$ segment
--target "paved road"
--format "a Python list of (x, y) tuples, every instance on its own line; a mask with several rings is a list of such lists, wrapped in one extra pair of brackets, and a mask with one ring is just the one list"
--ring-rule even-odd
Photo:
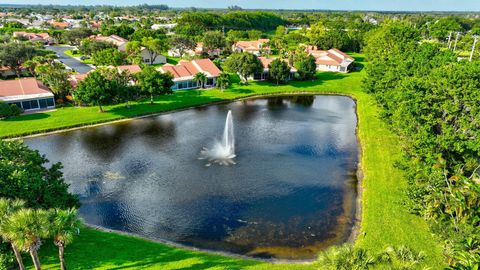
[(58, 60), (62, 62), (67, 66), (71, 68), (77, 72), (81, 74), (89, 72), (89, 71), (93, 69), (88, 65), (72, 57), (65, 54), (64, 51), (74, 49), (74, 47), (70, 46), (46, 46), (47, 49), (55, 52), (59, 56)]

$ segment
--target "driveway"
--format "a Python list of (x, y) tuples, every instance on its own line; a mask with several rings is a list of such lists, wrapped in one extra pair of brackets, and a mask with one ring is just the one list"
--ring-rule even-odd
[(88, 72), (92, 70), (93, 68), (77, 59), (67, 55), (64, 52), (67, 50), (76, 49), (75, 47), (69, 46), (46, 46), (46, 49), (50, 50), (54, 52), (58, 55), (57, 59), (75, 71), (81, 74), (87, 73)]

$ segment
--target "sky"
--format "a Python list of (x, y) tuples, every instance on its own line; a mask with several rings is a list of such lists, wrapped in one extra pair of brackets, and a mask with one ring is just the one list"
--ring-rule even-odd
[(480, 0), (100, 0), (79, 0), (75, 1), (69, 0), (0, 0), (0, 4), (41, 4), (78, 5), (97, 5), (101, 4), (108, 5), (135, 5), (147, 3), (152, 5), (155, 4), (165, 4), (171, 7), (193, 7), (216, 8), (225, 8), (233, 5), (237, 5), (243, 8), (252, 9), (256, 8), (265, 9), (319, 9), (342, 10), (366, 10), (389, 11), (480, 11)]

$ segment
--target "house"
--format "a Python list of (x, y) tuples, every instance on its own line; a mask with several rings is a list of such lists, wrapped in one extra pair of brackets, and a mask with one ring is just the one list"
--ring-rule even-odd
[[(126, 52), (126, 48), (129, 41), (128, 40), (123, 38), (116, 35), (104, 36), (100, 34), (96, 35), (93, 35), (89, 37), (91, 41), (92, 40), (100, 41), (109, 42), (113, 44), (117, 47), (119, 51), (124, 52)], [(150, 50), (144, 47), (142, 47), (140, 53), (141, 59), (143, 64), (163, 64), (167, 62), (167, 58), (163, 55), (159, 55), (155, 58), (153, 62), (151, 62), (150, 55)]]
[(119, 72), (126, 71), (130, 74), (134, 74), (138, 73), (142, 71), (141, 67), (138, 65), (121, 65), (123, 66), (118, 66), (117, 68)]
[(167, 61), (166, 56), (162, 55), (157, 55), (155, 59), (151, 62), (150, 55), (150, 50), (144, 47), (142, 47), (140, 53), (140, 54), (142, 61), (143, 64), (162, 64), (167, 63)]
[(63, 22), (53, 21), (54, 20), (50, 21), (50, 24), (53, 28), (58, 29), (67, 29), (72, 27), (73, 26), (69, 23), (67, 22)]
[(195, 49), (194, 51), (195, 55), (199, 55), (208, 54), (209, 58), (210, 57), (220, 56), (222, 52), (222, 49), (218, 48), (211, 50), (209, 50), (205, 47), (203, 42), (198, 42), (196, 45)]
[(93, 35), (88, 38), (91, 40), (100, 41), (112, 43), (113, 44), (117, 47), (119, 51), (125, 52), (126, 50), (126, 46), (129, 41), (128, 40), (116, 35), (104, 36), (100, 34), (96, 35)]
[(40, 42), (46, 45), (50, 45), (55, 43), (55, 40), (47, 33), (39, 33), (21, 32), (13, 32), (13, 37), (18, 38), (26, 39), (33, 42)]
[[(73, 89), (75, 89), (81, 81), (85, 80), (89, 73), (86, 73), (82, 74), (70, 74), (68, 80)], [(140, 66), (138, 65), (123, 65), (116, 67), (110, 66), (110, 68), (115, 68), (119, 71), (117, 72), (127, 71), (132, 75), (142, 71), (140, 70), (142, 70)], [(132, 83), (133, 85), (133, 80)]]
[(198, 59), (190, 61), (180, 61), (177, 65), (173, 65), (167, 64), (160, 67), (156, 69), (162, 73), (171, 73), (173, 77), (174, 86), (172, 86), (172, 90), (190, 89), (199, 88), (201, 85), (193, 80), (194, 76), (198, 73), (204, 73), (207, 78), (205, 85), (207, 87), (214, 87), (216, 84), (216, 78), (220, 75), (221, 71), (217, 67), (210, 59)]
[(334, 48), (327, 51), (319, 50), (315, 47), (308, 47), (307, 52), (315, 58), (318, 72), (319, 71), (344, 72), (344, 73), (348, 72), (351, 67), (353, 62), (354, 62), (354, 58), (346, 54), (339, 50)]
[[(269, 65), (277, 58), (270, 58), (262, 57), (258, 57), (258, 58), (262, 64), (263, 68), (263, 71), (260, 73), (256, 73), (248, 79), (259, 80), (265, 80), (269, 78)], [(295, 74), (297, 71), (294, 67), (290, 66), (290, 75), (288, 79), (288, 80), (292, 80), (294, 78)], [(286, 61), (288, 60), (283, 60)]]
[(9, 104), (14, 104), (26, 111), (55, 108), (54, 94), (40, 82), (34, 78), (23, 78), (21, 79), (0, 81), (0, 101), (3, 101)]
[(68, 81), (74, 90), (82, 80), (83, 81), (88, 75), (88, 73), (84, 73), (86, 74), (73, 74), (69, 75)]
[(259, 40), (249, 41), (239, 41), (237, 42), (232, 45), (232, 51), (235, 52), (248, 52), (254, 54), (258, 56), (262, 54), (262, 51), (269, 55), (270, 49), (268, 46), (264, 45), (269, 42), (269, 39), (257, 39)]

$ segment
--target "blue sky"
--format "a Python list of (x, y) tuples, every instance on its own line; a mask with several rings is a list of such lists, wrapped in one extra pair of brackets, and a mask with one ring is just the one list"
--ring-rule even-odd
[(76, 1), (68, 0), (0, 0), (0, 4), (59, 4), (64, 5), (73, 4), (96, 5), (100, 4), (113, 5), (134, 5), (146, 3), (151, 4), (166, 4), (172, 7), (193, 7), (223, 8), (233, 5), (238, 5), (244, 8), (295, 9), (324, 9), (347, 10), (380, 10), (435, 11), (480, 11), (480, 0), (147, 0), (80, 0)]

